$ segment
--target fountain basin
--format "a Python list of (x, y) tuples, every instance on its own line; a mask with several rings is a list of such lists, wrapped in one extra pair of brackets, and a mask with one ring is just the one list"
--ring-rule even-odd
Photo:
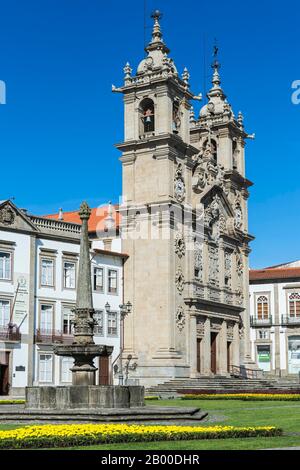
[(26, 409), (35, 410), (47, 409), (50, 410), (65, 410), (88, 409), (92, 410), (110, 408), (122, 408), (141, 407), (145, 405), (144, 398), (144, 387), (140, 386), (122, 386), (90, 385), (72, 385), (68, 386), (48, 386), (26, 387)]

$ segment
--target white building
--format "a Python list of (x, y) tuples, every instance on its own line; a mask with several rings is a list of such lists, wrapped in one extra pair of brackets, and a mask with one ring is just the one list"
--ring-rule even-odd
[(273, 375), (282, 376), (300, 374), (300, 261), (271, 267), (260, 270), (250, 270), (250, 303), (251, 325), (251, 339), (252, 357), (261, 369)]
[[(76, 217), (76, 212), (66, 214), (66, 221), (64, 215), (43, 217), (32, 216), (19, 209), (11, 201), (1, 201), (0, 206), (0, 395), (9, 393), (22, 394), (26, 385), (51, 384), (59, 385), (71, 382), (71, 374), (69, 370), (72, 365), (71, 359), (58, 357), (53, 354), (53, 345), (58, 342), (72, 342), (72, 309), (75, 305), (77, 273), (80, 243), (80, 225), (71, 221)], [(96, 312), (95, 342), (114, 346), (113, 355), (109, 360), (115, 363), (120, 351), (120, 306), (123, 300), (123, 266), (126, 256), (121, 254), (121, 238), (111, 238), (107, 226), (111, 215), (103, 208), (99, 213), (93, 210), (89, 229), (91, 238), (92, 278), (94, 308)], [(98, 383), (110, 383), (109, 371), (113, 367), (104, 361), (99, 368)]]

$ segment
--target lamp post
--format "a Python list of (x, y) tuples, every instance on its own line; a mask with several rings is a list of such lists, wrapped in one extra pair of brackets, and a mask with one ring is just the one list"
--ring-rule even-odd
[(124, 320), (127, 315), (131, 313), (132, 308), (132, 304), (129, 300), (126, 304), (122, 304), (118, 307), (120, 307), (120, 324), (121, 328), (120, 337), (120, 357), (119, 362), (120, 366), (119, 375), (119, 385), (123, 385), (124, 378), (123, 377), (123, 365), (122, 360), (124, 345)]

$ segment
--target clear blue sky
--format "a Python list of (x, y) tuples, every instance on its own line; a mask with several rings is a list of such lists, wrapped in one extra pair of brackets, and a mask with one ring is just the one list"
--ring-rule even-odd
[[(76, 209), (84, 197), (94, 206), (112, 200), (117, 202), (121, 191), (121, 167), (118, 161), (119, 153), (112, 145), (123, 138), (123, 109), (121, 95), (111, 93), (111, 84), (121, 85), (123, 77), (122, 68), (128, 59), (134, 68), (144, 55), (143, 0), (116, 1), (88, 0), (0, 0), (0, 78), (7, 84), (7, 104), (0, 107), (0, 145), (1, 173), (0, 200), (14, 196), (16, 204), (38, 214), (50, 213), (62, 206), (64, 210)], [(180, 71), (188, 65), (193, 90), (197, 93), (203, 90), (204, 75), (203, 54), (205, 37), (207, 58), (210, 62), (213, 39), (217, 37), (220, 49), (222, 84), (235, 111), (243, 110), (247, 131), (256, 133), (256, 140), (247, 144), (247, 176), (254, 182), (249, 203), (250, 232), (257, 237), (252, 246), (251, 267), (261, 267), (300, 258), (299, 239), (300, 161), (300, 107), (291, 103), (291, 83), (300, 78), (299, 41), (299, 27), (300, 7), (297, 1), (276, 2), (268, 0), (252, 1), (230, 0), (198, 1), (148, 0), (148, 14), (156, 7), (164, 12), (162, 24), (165, 39)]]

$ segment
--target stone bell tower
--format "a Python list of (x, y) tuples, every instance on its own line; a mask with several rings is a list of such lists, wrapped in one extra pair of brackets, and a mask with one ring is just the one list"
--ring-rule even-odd
[(190, 101), (194, 97), (189, 88), (189, 74), (186, 68), (180, 78), (173, 60), (169, 56), (169, 50), (163, 40), (160, 24), (160, 13), (156, 11), (152, 16), (154, 23), (151, 43), (145, 48), (146, 56), (140, 63), (134, 76), (128, 62), (124, 69), (124, 85), (120, 88), (113, 87), (113, 91), (122, 92), (124, 96), (125, 117), (124, 142), (116, 146), (122, 153), (121, 161), (123, 168), (123, 188), (122, 227), (123, 249), (130, 257), (125, 265), (124, 281), (125, 299), (133, 303), (133, 312), (125, 319), (124, 357), (131, 355), (138, 368), (130, 374), (132, 379), (138, 379), (141, 385), (150, 385), (178, 376), (189, 376), (183, 293), (185, 280), (189, 274), (184, 259), (185, 244), (180, 234), (182, 230), (182, 209), (184, 205), (191, 206), (192, 157), (199, 151), (190, 144)]

